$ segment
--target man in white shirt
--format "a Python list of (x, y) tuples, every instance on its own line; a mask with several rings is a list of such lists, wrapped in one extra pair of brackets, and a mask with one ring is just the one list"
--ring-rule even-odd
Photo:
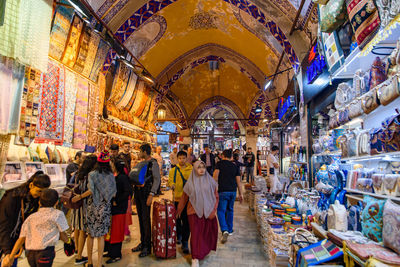
[(175, 167), (178, 163), (177, 153), (178, 151), (176, 147), (174, 147), (173, 150), (174, 151), (170, 154), (169, 159), (170, 157), (171, 168)]
[(268, 159), (267, 161), (269, 169), (268, 173), (271, 186), (271, 193), (278, 193), (278, 192), (280, 188), (280, 184), (277, 174), (278, 176), (279, 168), (278, 157), (279, 149), (277, 146), (273, 146), (270, 153), (268, 155)]

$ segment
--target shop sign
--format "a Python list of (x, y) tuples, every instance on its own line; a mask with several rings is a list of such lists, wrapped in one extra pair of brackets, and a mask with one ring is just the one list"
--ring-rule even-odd
[(307, 76), (307, 80), (308, 84), (309, 84), (316, 80), (317, 77), (322, 73), (324, 68), (326, 65), (325, 59), (323, 55), (318, 54), (317, 44), (312, 47), (308, 59), (309, 65), (306, 69)]
[(286, 99), (282, 98), (281, 97), (278, 106), (278, 116), (279, 120), (284, 121), (292, 114), (295, 108), (295, 100), (293, 94)]

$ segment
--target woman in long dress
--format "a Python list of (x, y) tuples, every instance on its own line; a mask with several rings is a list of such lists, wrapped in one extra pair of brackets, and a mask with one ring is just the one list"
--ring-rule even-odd
[(191, 239), (192, 267), (199, 267), (199, 261), (205, 258), (211, 250), (215, 251), (217, 247), (218, 231), (218, 225), (216, 215), (219, 200), (217, 188), (218, 184), (217, 183), (206, 170), (206, 164), (201, 161), (196, 161), (193, 166), (193, 170), (183, 189), (184, 192), (178, 206), (178, 218), (187, 204), (187, 212), (191, 234)]

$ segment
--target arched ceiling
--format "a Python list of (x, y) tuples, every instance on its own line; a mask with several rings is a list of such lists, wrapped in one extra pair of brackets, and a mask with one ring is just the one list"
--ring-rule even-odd
[[(113, 32), (141, 62), (152, 75), (156, 77), (162, 93), (157, 96), (156, 103), (160, 103), (169, 91), (178, 99), (181, 117), (189, 117), (197, 106), (208, 99), (217, 96), (225, 97), (237, 105), (242, 112), (251, 118), (257, 101), (265, 102), (271, 97), (267, 94), (260, 98), (260, 90), (263, 85), (265, 76), (273, 75), (282, 52), (286, 52), (281, 69), (291, 66), (296, 68), (308, 49), (311, 37), (310, 33), (315, 22), (315, 12), (311, 0), (306, 0), (298, 24), (303, 29), (288, 35), (301, 0), (97, 0), (87, 0), (103, 21), (107, 23)], [(210, 71), (207, 63), (216, 58), (220, 65), (219, 71)], [(115, 52), (109, 51), (103, 70), (105, 72), (115, 56)], [(264, 113), (269, 116), (274, 107), (263, 104), (265, 108)], [(279, 92), (285, 90), (276, 85)]]

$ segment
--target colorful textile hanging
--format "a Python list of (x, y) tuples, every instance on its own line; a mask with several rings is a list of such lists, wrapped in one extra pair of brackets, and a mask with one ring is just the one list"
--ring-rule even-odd
[(40, 93), (41, 84), (42, 76), (41, 72), (31, 68), (25, 68), (25, 80), (22, 94), (22, 98), (20, 111), (20, 115), (19, 130), (16, 139), (16, 144), (21, 144), (28, 145), (32, 142), (35, 137), (36, 130), (37, 124), (37, 118), (39, 113)]
[(142, 113), (139, 117), (139, 119), (145, 121), (147, 119), (153, 97), (153, 92), (150, 92), (146, 103)]
[(73, 148), (83, 150), (85, 147), (86, 138), (87, 130), (88, 106), (89, 84), (87, 80), (79, 76), (77, 78), (77, 85), (76, 104), (75, 108), (74, 127), (73, 144)]
[(127, 86), (129, 79), (130, 73), (130, 69), (125, 65), (127, 64), (120, 63), (118, 67), (117, 76), (114, 80), (113, 88), (112, 91), (111, 96), (109, 100), (111, 103), (115, 104), (119, 103), (123, 96), (126, 92)]
[(105, 96), (106, 80), (105, 75), (101, 74), (99, 74), (98, 82), (99, 96), (99, 101), (98, 110), (99, 114), (103, 114), (103, 110), (104, 106)]
[(91, 37), (91, 29), (88, 27), (84, 27), (84, 29), (81, 36), (79, 45), (78, 47), (79, 51), (74, 67), (74, 69), (81, 74), (85, 66), (88, 53), (89, 49), (89, 44)]
[(132, 70), (129, 79), (129, 80), (126, 91), (121, 100), (117, 105), (117, 107), (124, 109), (126, 108), (133, 96), (135, 89), (138, 77), (137, 76)]
[[(130, 112), (131, 113), (135, 116), (136, 116), (145, 96), (146, 89), (145, 84), (142, 80), (139, 80), (135, 95), (135, 97), (131, 107)], [(147, 99), (143, 101), (145, 101), (148, 99), (146, 98)]]
[(50, 28), (52, 16), (52, 0), (6, 0), (4, 23), (0, 28), (0, 54), (17, 60), (23, 64), (28, 65), (42, 71), (47, 70), (47, 65), (49, 46), (50, 34)]
[(84, 67), (81, 74), (84, 76), (89, 78), (95, 59), (96, 55), (99, 45), (100, 40), (100, 36), (93, 31), (92, 30), (89, 44), (88, 51), (85, 62)]
[(154, 118), (156, 105), (154, 99), (153, 100), (151, 104), (150, 110), (147, 118), (147, 121), (151, 123), (152, 122)]
[(66, 69), (65, 76), (65, 101), (66, 105), (65, 108), (64, 131), (64, 146), (71, 147), (72, 145), (74, 130), (74, 124), (75, 110), (77, 90), (77, 75), (70, 71)]
[(137, 79), (137, 80), (133, 94), (128, 104), (126, 105), (125, 110), (131, 112), (129, 113), (134, 114), (133, 110), (133, 106), (136, 98), (138, 94), (140, 82), (141, 81)]
[(73, 14), (73, 9), (61, 6), (58, 6), (56, 12), (53, 23), (50, 36), (50, 41), (49, 56), (50, 56), (58, 60), (60, 60), (63, 54), (71, 25), (71, 22)]
[(87, 140), (86, 144), (90, 146), (96, 146), (98, 138), (97, 131), (99, 124), (98, 108), (99, 102), (99, 90), (98, 86), (90, 85), (89, 99), (88, 118), (89, 124), (88, 122), (87, 129)]
[(79, 16), (75, 14), (68, 36), (66, 46), (61, 61), (67, 66), (71, 68), (74, 66), (76, 60), (78, 55), (79, 43), (81, 34), (84, 26), (84, 22), (83, 21)]
[(58, 145), (63, 145), (63, 139), (64, 116), (65, 102), (65, 93), (64, 89), (65, 83), (65, 71), (64, 66), (52, 60), (49, 60), (47, 72), (43, 74), (40, 96), (39, 117), (38, 124), (36, 130), (36, 136), (35, 140), (39, 142), (53, 142)]
[(143, 94), (135, 114), (135, 117), (140, 117), (143, 112), (144, 109), (146, 105), (147, 101), (149, 97), (150, 90), (145, 84)]
[(89, 77), (92, 81), (97, 82), (97, 77), (98, 79), (99, 72), (105, 60), (107, 53), (110, 48), (108, 44), (104, 41), (101, 38), (99, 45), (93, 65), (90, 75), (90, 77)]
[[(0, 135), (0, 173), (4, 173), (5, 164), (7, 159), (8, 152), (11, 139), (11, 135)], [(0, 182), (2, 182), (1, 179)]]

